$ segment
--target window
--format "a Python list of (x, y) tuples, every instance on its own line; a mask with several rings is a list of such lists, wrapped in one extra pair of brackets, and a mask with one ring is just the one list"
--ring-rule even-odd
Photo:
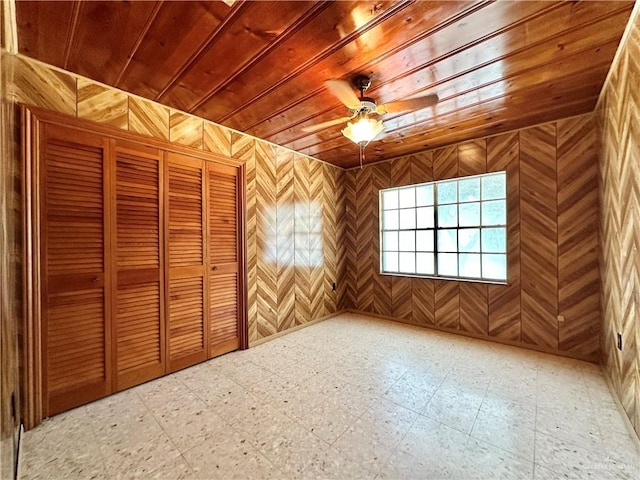
[(495, 282), (505, 282), (507, 278), (506, 172), (493, 173), (396, 188), (380, 190), (381, 273), (457, 279), (485, 280)]

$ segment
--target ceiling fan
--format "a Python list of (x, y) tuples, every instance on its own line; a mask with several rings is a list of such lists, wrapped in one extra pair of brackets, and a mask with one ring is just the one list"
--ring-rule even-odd
[(342, 131), (343, 135), (363, 148), (381, 132), (384, 128), (382, 121), (371, 117), (375, 115), (382, 115), (422, 109), (435, 105), (438, 101), (438, 96), (434, 94), (382, 104), (377, 104), (375, 100), (364, 96), (365, 91), (371, 86), (371, 79), (365, 75), (360, 75), (354, 78), (353, 85), (360, 91), (360, 99), (356, 94), (351, 86), (347, 81), (334, 79), (325, 81), (325, 84), (329, 91), (351, 111), (351, 115), (301, 128), (305, 133), (312, 133), (336, 125), (347, 122), (347, 126)]

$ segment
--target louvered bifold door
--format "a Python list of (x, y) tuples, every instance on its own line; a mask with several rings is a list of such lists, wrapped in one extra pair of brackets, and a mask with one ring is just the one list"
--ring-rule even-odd
[(112, 217), (113, 233), (111, 262), (116, 276), (113, 294), (115, 300), (113, 309), (115, 374), (116, 390), (121, 390), (162, 375), (165, 371), (164, 326), (164, 287), (162, 237), (162, 173), (161, 164), (162, 152), (156, 148), (114, 140), (112, 159), (112, 176), (114, 183), (112, 190)]
[(109, 189), (109, 174), (105, 164), (108, 157), (108, 139), (70, 128), (47, 125), (43, 129), (40, 146), (41, 176), (41, 264), (42, 286), (42, 347), (44, 407), (44, 416), (48, 416), (104, 396), (111, 391), (110, 318), (109, 272), (106, 260), (109, 212), (105, 194)]
[(165, 165), (166, 205), (165, 212), (168, 237), (166, 243), (166, 257), (168, 261), (168, 290), (167, 309), (169, 370), (173, 371), (207, 359), (207, 348), (209, 340), (208, 319), (205, 297), (207, 279), (205, 273), (206, 242), (205, 227), (205, 168), (204, 161), (173, 153), (167, 153)]
[(239, 209), (240, 201), (239, 168), (209, 163), (208, 167), (209, 231), (209, 294), (210, 316), (210, 357), (216, 356), (239, 348), (240, 344), (239, 320), (240, 310), (240, 248)]

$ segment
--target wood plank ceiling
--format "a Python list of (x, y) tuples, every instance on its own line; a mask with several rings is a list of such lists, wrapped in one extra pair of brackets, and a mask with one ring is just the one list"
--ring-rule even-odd
[(20, 52), (28, 56), (344, 167), (358, 164), (358, 147), (341, 135), (341, 124), (308, 135), (300, 128), (349, 114), (324, 86), (325, 79), (353, 79), (358, 73), (372, 76), (372, 86), (366, 94), (381, 103), (435, 93), (441, 100), (435, 107), (384, 116), (385, 131), (367, 147), (367, 162), (379, 161), (476, 137), (490, 135), (529, 125), (592, 111), (631, 11), (633, 1), (474, 1), (372, 1), (227, 1), (158, 1), (16, 2)]

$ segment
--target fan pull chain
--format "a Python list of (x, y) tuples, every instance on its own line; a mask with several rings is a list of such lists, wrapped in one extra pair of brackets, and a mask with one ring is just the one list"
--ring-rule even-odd
[(360, 166), (361, 170), (363, 167), (363, 163), (365, 159), (364, 149), (365, 147), (364, 145), (360, 144)]

